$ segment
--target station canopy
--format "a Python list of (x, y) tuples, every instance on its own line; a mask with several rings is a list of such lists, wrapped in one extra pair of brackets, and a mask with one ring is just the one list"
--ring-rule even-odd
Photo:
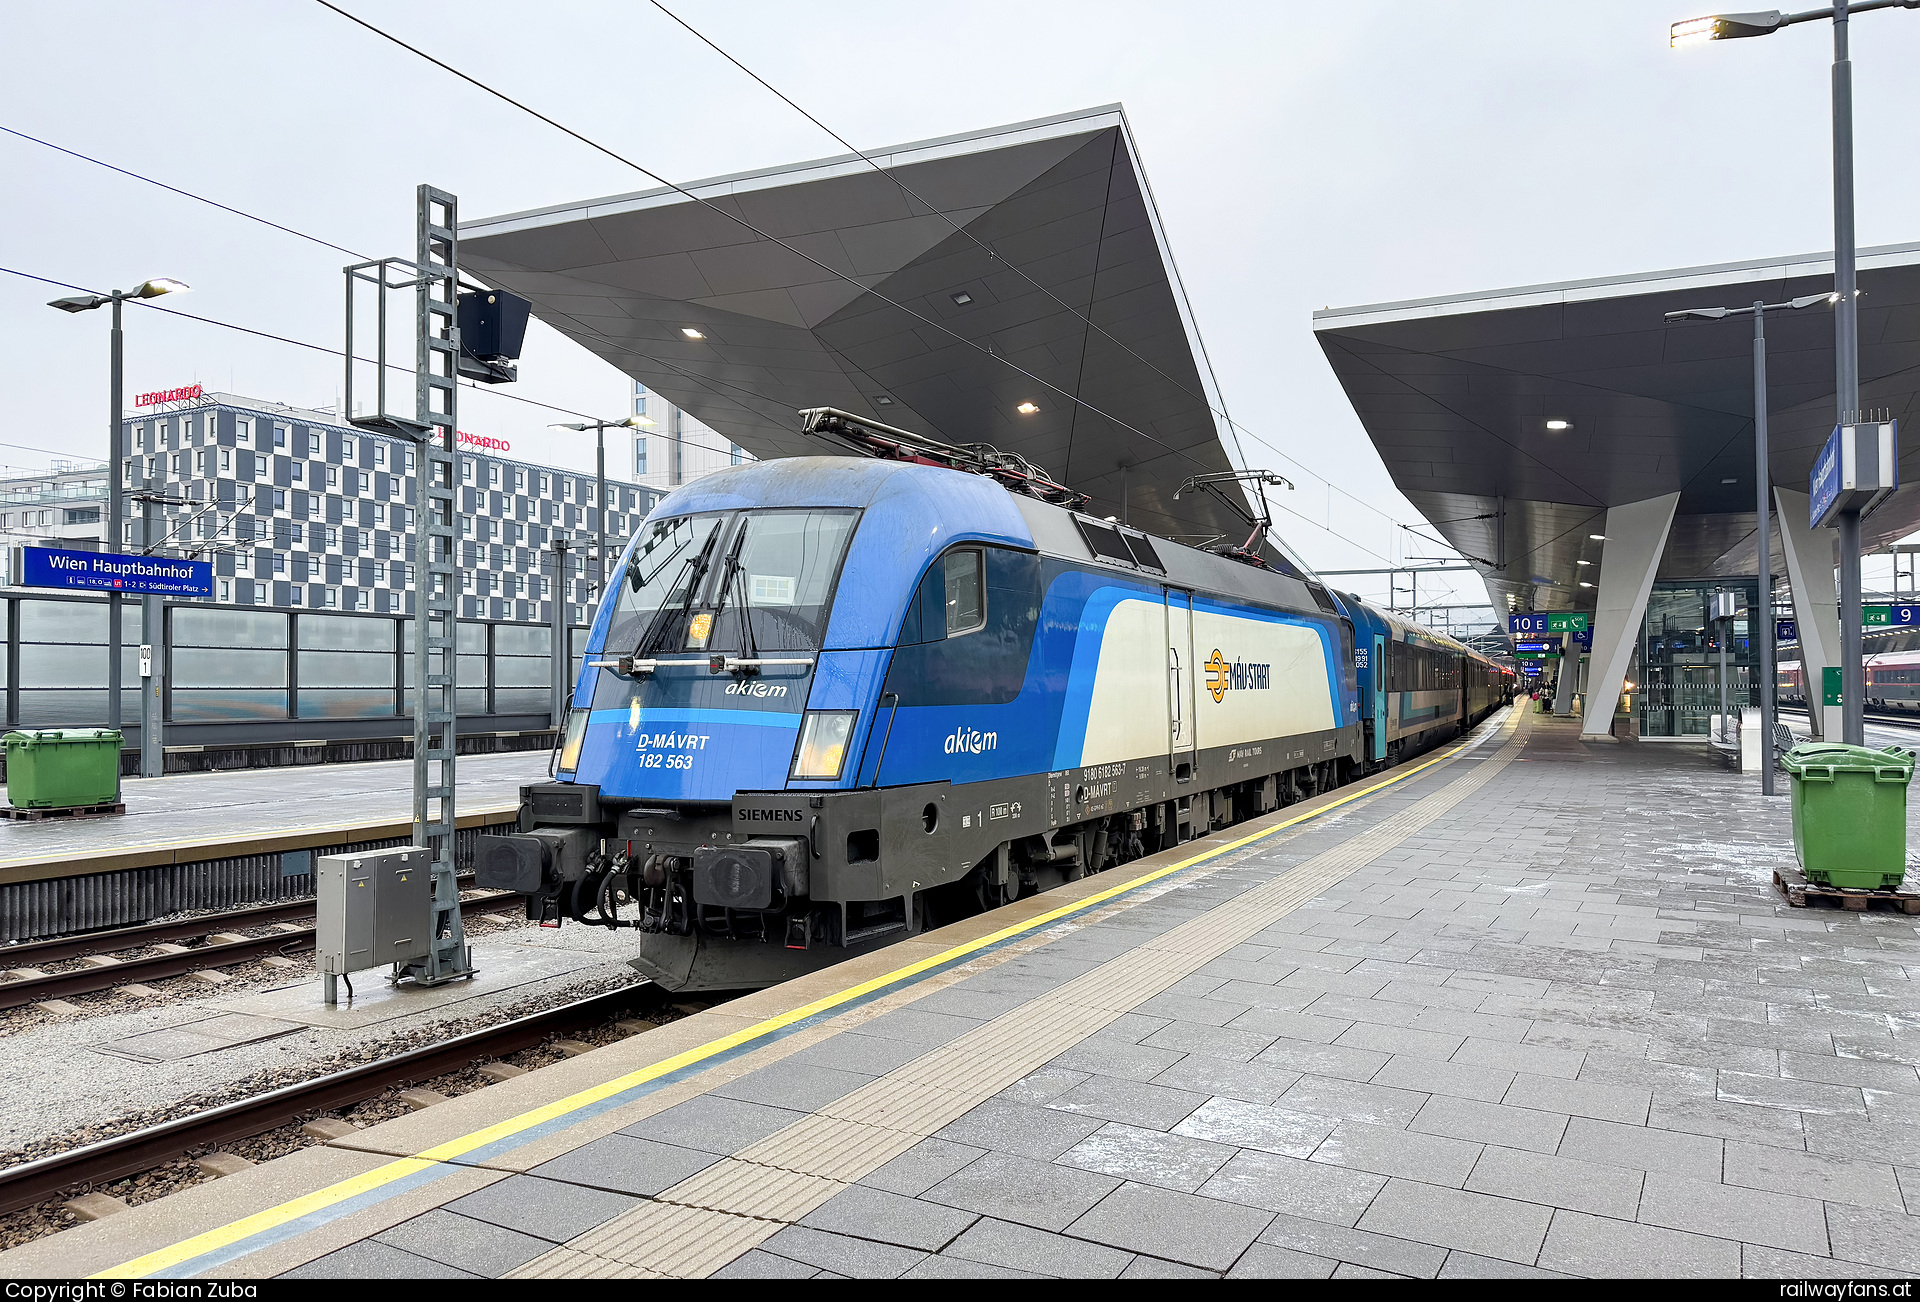
[[(1498, 607), (1511, 595), (1521, 610), (1592, 609), (1596, 590), (1580, 588), (1608, 507), (1678, 492), (1679, 501), (1657, 578), (1704, 578), (1757, 573), (1751, 318), (1666, 322), (1668, 311), (1782, 302), (1832, 290), (1832, 255), (1814, 254), (1315, 312), (1314, 327), (1323, 351), (1396, 484), (1447, 540), (1471, 559)], [(1920, 472), (1920, 430), (1911, 423), (1920, 384), (1920, 243), (1865, 249), (1858, 255), (1861, 407), (1899, 417), (1903, 430), (1902, 481)], [(1806, 494), (1812, 463), (1834, 426), (1835, 365), (1832, 311), (1826, 304), (1766, 316), (1772, 485)], [(1920, 492), (1897, 492), (1863, 522), (1863, 547), (1879, 547), (1920, 528)], [(1778, 533), (1774, 534), (1774, 574), (1783, 571)]]
[(760, 458), (831, 453), (834, 447), (800, 434), (799, 408), (832, 407), (952, 443), (984, 442), (1025, 457), (1093, 501), (1090, 510), (1184, 541), (1245, 537), (1245, 523), (1207, 495), (1172, 496), (1186, 477), (1240, 466), (1220, 400), (1122, 110), (1115, 106), (878, 150), (846, 156), (689, 183), (694, 199), (667, 187), (462, 223), (462, 268), (533, 303), (535, 315)]

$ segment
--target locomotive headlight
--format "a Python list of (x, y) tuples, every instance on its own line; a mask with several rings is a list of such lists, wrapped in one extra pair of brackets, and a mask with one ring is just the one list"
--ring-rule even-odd
[(837, 779), (841, 774), (857, 711), (807, 711), (800, 734), (798, 749), (791, 776), (803, 779)]
[(589, 717), (589, 710), (575, 709), (569, 713), (566, 723), (565, 736), (558, 771), (570, 773), (576, 771)]

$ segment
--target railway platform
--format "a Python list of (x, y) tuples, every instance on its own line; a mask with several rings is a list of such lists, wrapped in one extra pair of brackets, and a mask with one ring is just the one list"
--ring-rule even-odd
[(1575, 723), (1508, 711), (1462, 741), (1372, 780), (538, 1070), (0, 1254), (4, 1276), (316, 1277), (1153, 1276), (1866, 1276), (1920, 1271), (1920, 1222), (1907, 1203), (1920, 1163), (1920, 1009), (1909, 976), (1920, 938), (1904, 914), (1790, 908), (1770, 878), (1791, 856), (1787, 805), (1694, 748), (1581, 743)]

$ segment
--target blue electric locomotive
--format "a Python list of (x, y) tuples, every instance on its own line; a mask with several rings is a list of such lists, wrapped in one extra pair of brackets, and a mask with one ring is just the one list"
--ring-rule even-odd
[(552, 782), (524, 788), (519, 834), (483, 839), (475, 867), (482, 884), (526, 892), (530, 915), (636, 929), (635, 968), (672, 990), (763, 986), (1310, 796), (1484, 715), (1502, 698), (1501, 672), (1463, 647), (1334, 594), (1289, 557), (1257, 564), (1172, 543), (1081, 512), (1067, 490), (1021, 470), (969, 474), (915, 453), (906, 434), (827, 412), (844, 429), (883, 430), (886, 459), (798, 458), (741, 466), (707, 476), (665, 498), (634, 537), (596, 615)]

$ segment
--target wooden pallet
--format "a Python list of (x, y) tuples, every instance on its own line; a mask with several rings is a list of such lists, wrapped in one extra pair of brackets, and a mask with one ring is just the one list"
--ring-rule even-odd
[(38, 821), (51, 818), (62, 818), (75, 819), (99, 817), (125, 813), (126, 804), (117, 802), (67, 807), (28, 808), (0, 805), (0, 817), (18, 821)]
[(1849, 911), (1865, 911), (1875, 902), (1884, 903), (1907, 914), (1920, 914), (1920, 892), (1903, 887), (1872, 890), (1837, 887), (1811, 882), (1796, 868), (1775, 869), (1773, 877), (1774, 885), (1786, 895), (1790, 905), (1797, 908), (1808, 907), (1810, 899), (1831, 899)]

